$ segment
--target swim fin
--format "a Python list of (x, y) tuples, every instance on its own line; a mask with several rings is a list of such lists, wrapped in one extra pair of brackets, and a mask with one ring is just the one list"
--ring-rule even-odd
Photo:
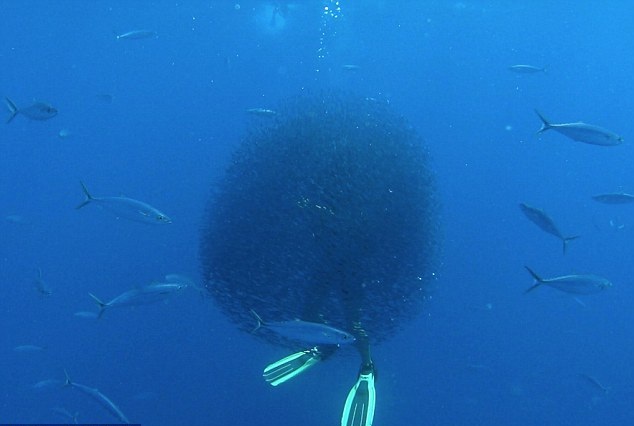
[(376, 396), (374, 383), (375, 375), (374, 365), (370, 363), (362, 366), (358, 379), (356, 383), (349, 393), (345, 403), (341, 421), (341, 426), (371, 426), (373, 422), (376, 400)]
[(267, 383), (276, 386), (289, 380), (314, 365), (322, 359), (322, 353), (315, 347), (310, 349), (295, 353), (269, 365), (264, 369), (263, 376)]

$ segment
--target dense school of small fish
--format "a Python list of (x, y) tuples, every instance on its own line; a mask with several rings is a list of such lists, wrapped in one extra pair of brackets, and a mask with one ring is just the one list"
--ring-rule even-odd
[[(143, 305), (163, 301), (186, 288), (192, 288), (204, 295), (206, 291), (189, 278), (176, 274), (168, 274), (162, 282), (155, 282), (133, 288), (105, 301), (93, 294), (88, 295), (97, 305), (98, 311), (78, 311), (74, 315), (79, 318), (99, 320), (107, 309)], [(296, 320), (273, 322), (263, 320), (255, 311), (251, 311), (256, 323), (254, 333), (262, 327), (288, 338), (309, 343), (317, 343), (337, 345), (354, 343), (355, 337), (349, 333), (323, 324)], [(169, 216), (147, 203), (131, 198), (120, 196), (94, 197), (84, 183), (80, 182), (85, 199), (75, 208), (80, 209), (90, 204), (98, 206), (111, 213), (114, 217), (151, 224), (168, 224), (172, 222)], [(623, 137), (602, 127), (581, 122), (561, 123), (552, 123), (540, 112), (535, 110), (542, 124), (538, 134), (552, 130), (574, 141), (601, 146), (614, 146), (623, 143)], [(586, 295), (599, 293), (613, 285), (608, 279), (594, 275), (567, 275), (548, 278), (543, 278), (530, 268), (526, 268), (535, 283), (524, 292), (530, 292), (541, 286), (547, 286), (563, 292), (578, 295)], [(98, 389), (72, 381), (65, 370), (65, 380), (46, 378), (30, 386), (35, 390), (50, 388), (72, 388), (96, 401), (116, 420), (125, 424), (130, 423), (128, 418), (114, 401)], [(19, 106), (6, 95), (5, 101), (8, 112), (7, 123), (11, 123), (18, 115), (30, 120), (41, 121), (52, 119), (58, 115), (58, 109), (45, 102), (37, 101), (27, 105)], [(566, 236), (545, 211), (522, 202), (518, 204), (523, 214), (541, 230), (558, 238), (562, 243), (564, 255), (571, 240), (578, 239), (578, 235)], [(595, 194), (593, 200), (607, 204), (622, 204), (634, 202), (634, 195), (622, 192)], [(114, 35), (117, 40), (137, 40), (158, 38), (157, 32), (150, 30), (136, 30)], [(546, 74), (546, 67), (518, 63), (507, 68), (512, 72), (519, 74)], [(43, 278), (42, 270), (38, 268), (34, 283), (35, 290), (43, 297), (52, 296), (53, 290)], [(255, 107), (243, 110), (250, 115), (266, 118), (276, 117), (277, 112), (269, 108)], [(12, 347), (15, 353), (43, 352), (47, 348), (34, 344), (23, 344)], [(78, 413), (72, 413), (61, 407), (53, 407), (53, 412), (67, 421), (78, 422)], [(609, 390), (594, 377), (580, 372), (580, 377), (596, 388), (605, 393)], [(27, 220), (18, 215), (7, 215), (4, 220), (16, 224), (28, 224)], [(105, 103), (112, 103), (112, 94), (95, 94), (95, 99)], [(357, 73), (361, 68), (354, 64), (342, 64), (341, 70)], [(57, 135), (61, 138), (69, 137), (72, 133), (63, 128)], [(276, 384), (274, 377), (268, 380)]]

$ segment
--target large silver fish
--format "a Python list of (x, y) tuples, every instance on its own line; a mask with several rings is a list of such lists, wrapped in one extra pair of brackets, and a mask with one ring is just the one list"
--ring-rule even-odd
[(605, 278), (594, 275), (568, 275), (546, 279), (542, 278), (533, 271), (529, 267), (525, 266), (527, 270), (535, 280), (535, 284), (525, 291), (527, 293), (542, 285), (546, 285), (566, 293), (582, 295), (592, 294), (600, 292), (612, 286), (611, 282)]
[(109, 412), (124, 424), (130, 424), (130, 422), (126, 416), (113, 401), (97, 389), (86, 386), (72, 381), (66, 371), (64, 371), (66, 376), (64, 386), (74, 388), (89, 396), (105, 408)]
[(576, 141), (594, 145), (609, 146), (620, 145), (623, 141), (622, 137), (606, 129), (593, 125), (581, 122), (557, 124), (550, 123), (539, 111), (535, 110), (536, 113), (542, 121), (542, 126), (537, 133), (539, 134), (552, 129)]
[(542, 210), (528, 205), (524, 203), (520, 203), (519, 206), (522, 211), (529, 220), (536, 224), (539, 228), (548, 233), (555, 236), (561, 240), (563, 244), (563, 253), (565, 254), (567, 250), (567, 243), (572, 240), (579, 238), (579, 236), (575, 236), (565, 237), (559, 230), (552, 219)]
[(258, 322), (254, 332), (263, 327), (267, 328), (279, 335), (294, 340), (316, 344), (331, 344), (335, 345), (351, 343), (355, 341), (355, 337), (348, 332), (320, 323), (297, 320), (277, 322), (265, 322), (253, 309), (251, 312)]
[(596, 201), (607, 204), (623, 204), (630, 203), (634, 202), (634, 195), (626, 193), (607, 193), (603, 194), (599, 194), (591, 197)]
[(186, 287), (186, 285), (179, 283), (154, 283), (126, 291), (108, 302), (104, 302), (91, 293), (89, 294), (99, 307), (100, 311), (97, 315), (98, 319), (102, 316), (104, 311), (108, 308), (131, 306), (136, 306), (154, 303), (165, 300), (168, 297)]
[(97, 204), (116, 216), (117, 218), (122, 217), (130, 220), (153, 224), (164, 224), (171, 223), (171, 219), (166, 215), (157, 209), (143, 202), (133, 199), (125, 197), (92, 197), (84, 183), (80, 182), (85, 196), (85, 200), (75, 208), (79, 209), (91, 203)]
[(43, 102), (36, 102), (29, 106), (24, 108), (18, 108), (14, 102), (7, 97), (5, 97), (5, 101), (10, 114), (7, 120), (7, 123), (11, 122), (17, 114), (21, 114), (30, 119), (40, 121), (47, 120), (56, 116), (58, 112), (55, 108), (48, 104)]

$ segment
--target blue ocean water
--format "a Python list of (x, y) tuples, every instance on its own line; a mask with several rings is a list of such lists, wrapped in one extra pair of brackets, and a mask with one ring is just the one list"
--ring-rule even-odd
[[(111, 422), (116, 420), (104, 407), (80, 392), (53, 383), (34, 389), (40, 380), (64, 380), (64, 370), (77, 382), (102, 391), (133, 421), (148, 425), (339, 425), (344, 400), (358, 373), (357, 358), (332, 359), (275, 389), (262, 381), (262, 367), (288, 353), (236, 330), (209, 299), (190, 288), (160, 304), (108, 310), (99, 322), (73, 313), (98, 310), (87, 293), (106, 299), (177, 272), (201, 281), (197, 248), (209, 198), (252, 119), (246, 108), (273, 108), (286, 98), (309, 90), (340, 89), (386, 100), (415, 127), (429, 147), (440, 199), (443, 236), (441, 263), (425, 310), (390, 340), (372, 350), (378, 370), (375, 425), (406, 424), (444, 425), (631, 424), (634, 383), (631, 362), (634, 289), (629, 255), (634, 237), (634, 206), (597, 204), (590, 196), (606, 192), (634, 192), (632, 134), (634, 43), (627, 2), (610, 2), (392, 1), (311, 0), (292, 2), (112, 2), (3, 2), (0, 32), (1, 93), (23, 108), (37, 100), (52, 104), (60, 113), (47, 121), (31, 120), (21, 114), (2, 127), (0, 139), (0, 323), (0, 422), (73, 422), (52, 409), (63, 408), (83, 422)], [(80, 180), (97, 196), (124, 196), (142, 200), (169, 214), (174, 223), (157, 227), (116, 218), (92, 206), (74, 210), (83, 199)], [(581, 300), (545, 287), (524, 295), (532, 281), (524, 264), (546, 277), (587, 272), (610, 278), (614, 287)], [(535, 135), (541, 124), (534, 108), (556, 123), (582, 121), (603, 126), (625, 137), (624, 144), (610, 148), (579, 143), (553, 131)], [(547, 210), (565, 235), (580, 235), (562, 256), (561, 242), (532, 225), (517, 207), (520, 201)], [(153, 30), (157, 36), (135, 40), (117, 39), (115, 35), (138, 29)], [(546, 67), (545, 73), (515, 74), (507, 68), (517, 63)], [(38, 269), (52, 294), (46, 297), (35, 291)], [(19, 345), (38, 345), (42, 350), (15, 351)], [(359, 65), (356, 71), (342, 69), (345, 64)]]

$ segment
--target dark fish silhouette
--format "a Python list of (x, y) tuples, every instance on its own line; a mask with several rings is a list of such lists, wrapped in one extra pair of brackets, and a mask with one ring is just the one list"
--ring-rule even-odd
[(623, 204), (630, 203), (634, 202), (634, 195), (625, 193), (607, 193), (603, 194), (599, 194), (591, 197), (596, 201), (607, 204)]
[(562, 240), (563, 244), (563, 252), (565, 255), (567, 248), (567, 243), (572, 240), (579, 238), (579, 236), (575, 236), (565, 237), (559, 230), (552, 219), (542, 210), (528, 205), (523, 202), (518, 205), (527, 218), (537, 225), (542, 230)]
[(24, 108), (18, 108), (13, 101), (6, 97), (5, 100), (10, 113), (7, 123), (11, 122), (17, 114), (21, 114), (32, 120), (42, 121), (47, 120), (56, 116), (58, 112), (55, 108), (48, 104), (43, 102), (36, 102), (29, 106)]

